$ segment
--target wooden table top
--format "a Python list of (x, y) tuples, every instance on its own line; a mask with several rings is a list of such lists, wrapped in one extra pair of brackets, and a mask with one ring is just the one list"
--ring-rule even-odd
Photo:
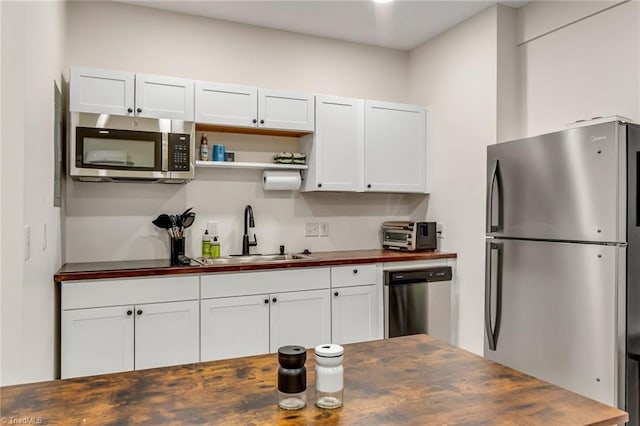
[(312, 259), (306, 260), (267, 262), (202, 266), (195, 264), (188, 266), (171, 266), (169, 259), (161, 260), (146, 260), (72, 263), (65, 264), (54, 276), (54, 282), (76, 280), (86, 280), (140, 277), (164, 275), (201, 274), (221, 272), (234, 272), (255, 270), (314, 267), (376, 263), (446, 259), (453, 259), (457, 257), (456, 253), (435, 251), (436, 252), (403, 252), (391, 250), (375, 249), (361, 250), (318, 252), (310, 253)]
[(334, 425), (418, 424), (427, 425), (457, 424), (474, 425), (604, 425), (623, 424), (628, 418), (627, 413), (594, 401), (470, 353), (425, 335), (415, 335), (345, 346), (344, 371), (345, 378), (344, 407), (333, 410), (319, 409), (314, 404), (314, 362), (311, 350), (307, 353), (308, 406), (298, 412), (278, 409), (276, 387), (278, 362), (275, 354), (65, 380), (5, 387), (0, 388), (2, 417), (9, 419), (40, 418), (46, 424), (226, 424), (267, 424), (290, 425), (311, 424)]

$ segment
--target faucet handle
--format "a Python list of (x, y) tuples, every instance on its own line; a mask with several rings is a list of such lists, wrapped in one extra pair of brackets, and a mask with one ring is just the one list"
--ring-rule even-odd
[(255, 233), (254, 235), (254, 241), (250, 242), (249, 245), (252, 246), (257, 246), (257, 238)]
[(285, 247), (284, 245), (280, 245), (279, 249), (279, 253), (280, 255), (284, 255), (285, 253)]

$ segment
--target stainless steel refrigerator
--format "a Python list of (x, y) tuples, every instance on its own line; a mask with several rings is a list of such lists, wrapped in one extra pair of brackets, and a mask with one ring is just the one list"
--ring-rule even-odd
[(640, 126), (614, 121), (494, 145), (487, 147), (487, 196), (485, 306), (485, 357), (599, 401), (630, 411), (631, 424), (638, 424), (638, 367), (633, 348), (636, 335), (640, 333), (640, 227), (638, 187), (638, 165), (640, 161)]

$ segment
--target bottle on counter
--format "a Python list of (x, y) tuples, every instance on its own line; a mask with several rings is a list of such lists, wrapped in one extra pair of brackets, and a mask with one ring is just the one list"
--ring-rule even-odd
[(321, 408), (331, 409), (343, 406), (343, 365), (344, 350), (342, 346), (335, 344), (324, 344), (315, 347), (315, 358), (316, 362), (315, 373), (316, 390), (315, 393), (316, 399), (315, 404)]
[(219, 258), (220, 256), (220, 243), (218, 239), (218, 236), (214, 236), (210, 243), (211, 247), (211, 257), (214, 258)]
[(211, 252), (211, 240), (207, 229), (205, 231), (202, 238), (202, 258), (207, 259), (211, 258), (212, 253)]
[(305, 366), (306, 358), (306, 351), (304, 347), (298, 346), (283, 346), (278, 349), (278, 359), (280, 366), (278, 370), (278, 399), (280, 408), (287, 410), (297, 410), (306, 406), (306, 370)]
[(203, 161), (208, 161), (209, 154), (208, 141), (206, 134), (202, 134), (201, 140), (200, 151), (200, 160)]

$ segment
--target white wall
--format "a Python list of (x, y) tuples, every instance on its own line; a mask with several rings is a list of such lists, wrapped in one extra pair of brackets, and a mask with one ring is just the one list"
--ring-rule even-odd
[[(54, 114), (54, 81), (60, 82), (62, 67), (65, 13), (65, 3), (53, 2), (2, 2), (2, 41), (1, 58), (2, 112), (1, 179), (3, 208), (1, 212), (2, 240), (2, 254), (0, 266), (2, 303), (2, 357), (0, 365), (2, 385), (24, 382), (54, 379), (55, 364), (54, 341), (55, 330), (54, 285), (51, 278), (61, 264), (60, 209), (53, 207), (53, 191), (54, 157), (53, 146)], [(24, 228), (28, 224), (31, 228), (31, 257), (25, 262)], [(47, 250), (42, 247), (43, 223), (47, 224)]]
[(431, 144), (430, 153), (433, 157), (432, 190), (429, 203), (428, 218), (445, 223), (444, 249), (458, 252), (457, 266), (459, 315), (459, 346), (477, 353), (483, 353), (484, 251), (485, 158), (486, 146), (495, 142), (496, 138), (497, 8), (492, 7), (422, 45), (411, 52), (409, 64), (409, 101), (426, 105), (431, 111)]
[[(566, 16), (566, 22), (555, 22), (557, 29), (519, 45), (523, 94), (524, 135), (534, 135), (563, 129), (569, 123), (582, 119), (619, 115), (638, 121), (640, 117), (640, 2), (630, 1), (592, 15), (594, 5), (583, 2), (531, 3), (518, 11), (520, 22), (527, 22), (530, 28), (544, 27), (546, 31), (551, 31), (544, 21), (547, 16)], [(579, 16), (589, 16), (580, 20)]]
[[(187, 255), (200, 255), (200, 239), (207, 219), (220, 221), (222, 255), (241, 252), (242, 216), (246, 203), (254, 207), (259, 245), (252, 251), (266, 253), (277, 252), (280, 244), (285, 244), (288, 251), (380, 248), (379, 229), (384, 220), (413, 218), (421, 221), (426, 217), (427, 197), (377, 194), (312, 194), (264, 192), (259, 183), (261, 175), (258, 171), (197, 169), (195, 180), (184, 186), (69, 182), (67, 198), (66, 260), (70, 262), (152, 258), (169, 258), (168, 237), (153, 226), (150, 221), (161, 212), (178, 213), (192, 206), (197, 214), (197, 220), (187, 238)], [(407, 71), (408, 53), (399, 51), (279, 31), (116, 3), (88, 2), (72, 2), (68, 5), (67, 54), (66, 64), (126, 70), (291, 90), (403, 102), (407, 92)], [(208, 133), (210, 143), (225, 143), (228, 150), (256, 156), (282, 151), (299, 150), (297, 139)], [(304, 238), (304, 222), (328, 222), (331, 234), (324, 238)]]

